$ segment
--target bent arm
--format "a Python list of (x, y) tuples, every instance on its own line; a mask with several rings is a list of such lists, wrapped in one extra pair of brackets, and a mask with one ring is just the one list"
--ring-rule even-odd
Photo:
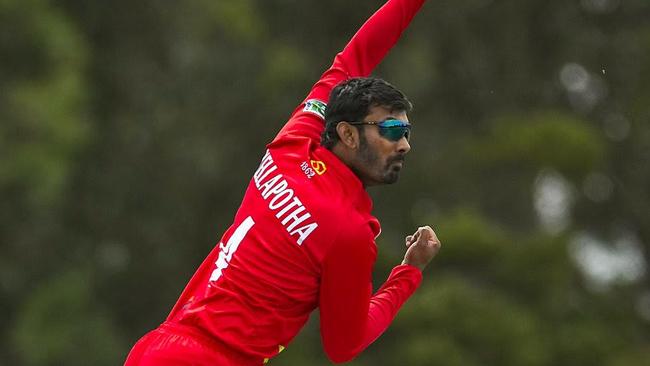
[(308, 137), (318, 143), (324, 128), (324, 112), (331, 90), (339, 83), (350, 78), (368, 76), (382, 60), (398, 40), (424, 2), (426, 0), (390, 0), (370, 17), (357, 32), (343, 50), (337, 54), (331, 67), (327, 70), (313, 87), (305, 100), (295, 110), (287, 123), (276, 137), (275, 140), (288, 136)]
[(370, 229), (362, 235), (348, 234), (346, 240), (336, 242), (323, 263), (321, 280), (320, 303), (321, 336), (325, 352), (333, 362), (345, 362), (355, 357), (380, 336), (387, 328), (403, 304), (416, 290), (422, 279), (422, 273), (416, 268), (409, 265), (401, 265), (394, 268), (389, 277), (379, 290), (373, 296), (371, 283), (372, 269), (376, 256), (376, 248)]

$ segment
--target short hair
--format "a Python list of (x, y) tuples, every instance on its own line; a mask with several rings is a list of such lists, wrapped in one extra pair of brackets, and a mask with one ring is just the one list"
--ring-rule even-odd
[(379, 106), (384, 107), (393, 112), (411, 112), (412, 104), (400, 90), (384, 80), (376, 77), (365, 77), (361, 78), (352, 78), (340, 83), (331, 91), (328, 104), (325, 113), (325, 129), (321, 137), (321, 145), (330, 150), (340, 139), (336, 130), (338, 123), (342, 121), (354, 122), (363, 120), (370, 112), (371, 107)]
[[(332, 89), (325, 113), (325, 130), (321, 136), (321, 145), (330, 150), (340, 139), (335, 127), (342, 121), (353, 122), (362, 121), (370, 112), (370, 108), (378, 106), (386, 108), (392, 112), (410, 112), (413, 106), (402, 92), (385, 80), (374, 77), (364, 77), (345, 80)], [(356, 127), (360, 129), (361, 125)]]

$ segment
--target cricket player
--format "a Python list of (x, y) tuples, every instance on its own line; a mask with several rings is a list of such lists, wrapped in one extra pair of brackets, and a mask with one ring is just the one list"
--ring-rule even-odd
[(406, 236), (406, 251), (403, 261), (393, 269), (385, 283), (373, 295), (371, 279), (377, 252), (375, 239), (380, 233), (380, 223), (371, 213), (372, 203), (366, 187), (397, 182), (407, 152), (411, 128), (407, 114), (412, 106), (402, 92), (383, 80), (368, 76), (393, 46), (423, 4), (424, 0), (388, 0), (360, 29), (334, 61), (264, 152), (232, 224), (193, 276), (166, 320), (136, 343), (125, 362), (127, 366), (172, 365), (263, 365), (285, 348), (304, 325), (312, 311), (319, 307), (322, 342), (327, 355), (335, 364), (351, 360), (382, 334), (406, 300), (412, 295), (422, 280), (422, 271), (439, 250), (440, 242), (429, 226), (420, 227), (414, 234)]

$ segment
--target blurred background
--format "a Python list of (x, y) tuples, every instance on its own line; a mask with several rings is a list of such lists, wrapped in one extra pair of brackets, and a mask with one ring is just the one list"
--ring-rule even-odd
[[(376, 74), (399, 86), (414, 102), (412, 149), (399, 185), (372, 189), (376, 215), (383, 224), (374, 286), (378, 287), (403, 254), (403, 236), (428, 223), (434, 227), (445, 246), (425, 274), (425, 282), (384, 335), (350, 365), (541, 366), (650, 366), (650, 3), (646, 0), (430, 0)], [(312, 85), (358, 27), (383, 0), (204, 0), (162, 1), (0, 0), (0, 365), (120, 365), (135, 340), (164, 320), (190, 276), (227, 228), (265, 147)], [(271, 365), (329, 365), (321, 349), (316, 312), (302, 333)]]

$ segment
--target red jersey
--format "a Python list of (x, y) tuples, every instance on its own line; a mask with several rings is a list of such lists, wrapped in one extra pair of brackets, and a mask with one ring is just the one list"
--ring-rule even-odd
[(369, 75), (398, 39), (425, 0), (390, 0), (366, 22), (315, 85), (306, 99), (294, 112), (286, 125), (268, 146), (250, 183), (232, 225), (192, 278), (168, 318), (166, 323), (190, 327), (242, 354), (263, 358), (273, 357), (285, 347), (303, 326), (314, 309), (320, 308), (322, 342), (329, 358), (336, 362), (346, 361), (356, 356), (385, 330), (401, 306), (420, 284), (422, 272), (408, 264), (395, 267), (382, 287), (373, 296), (371, 278), (377, 251), (375, 241), (380, 232), (379, 221), (371, 215), (372, 201), (357, 176), (330, 151), (320, 146), (320, 136), (324, 129), (323, 112), (332, 87), (349, 78)]

